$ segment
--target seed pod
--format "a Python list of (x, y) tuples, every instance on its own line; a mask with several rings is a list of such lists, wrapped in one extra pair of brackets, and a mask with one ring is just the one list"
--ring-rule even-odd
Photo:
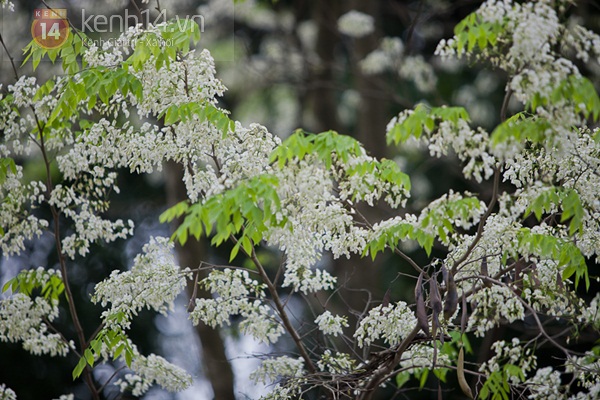
[(448, 272), (444, 265), (442, 267), (442, 272), (444, 279), (446, 287), (446, 294), (443, 307), (444, 319), (448, 322), (456, 311), (458, 300), (458, 295), (457, 290), (453, 276), (451, 272)]
[(487, 256), (484, 256), (481, 263), (481, 270), (480, 274), (483, 278), (483, 282), (484, 286), (489, 287), (491, 287), (491, 282), (487, 279), (489, 276), (487, 260)]
[(464, 370), (464, 351), (462, 345), (459, 351), (457, 363), (457, 371), (458, 381), (461, 389), (465, 395), (470, 399), (474, 399), (471, 389), (468, 384), (465, 377)]
[(430, 279), (430, 304), (433, 311), (432, 320), (432, 334), (435, 339), (436, 336), (436, 331), (439, 324), (439, 315), (443, 308), (437, 281), (433, 275)]
[(427, 319), (427, 315), (424, 298), (422, 288), (423, 272), (419, 276), (415, 289), (416, 310), (417, 320), (420, 327), (422, 329), (426, 336), (429, 336), (429, 327)]
[(461, 333), (464, 333), (466, 328), (468, 314), (467, 316), (466, 298), (467, 297), (463, 295), (462, 300), (462, 305), (461, 328)]
[(564, 292), (565, 288), (561, 275), (558, 271), (556, 277), (556, 282), (557, 286), (561, 292)]

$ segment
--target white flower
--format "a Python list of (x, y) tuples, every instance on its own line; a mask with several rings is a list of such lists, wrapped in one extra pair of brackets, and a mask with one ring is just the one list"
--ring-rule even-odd
[[(523, 348), (520, 344), (519, 339), (513, 338), (510, 343), (503, 340), (498, 341), (493, 343), (492, 348), (496, 354), (479, 367), (479, 371), (484, 373), (489, 376), (492, 372), (499, 371), (505, 365), (509, 364), (518, 367), (526, 378), (528, 372), (535, 369), (537, 364), (537, 358), (533, 353), (531, 348)], [(520, 376), (509, 374), (508, 379), (509, 383), (515, 385), (525, 381)]]
[(293, 378), (302, 376), (304, 364), (304, 360), (300, 358), (291, 358), (287, 356), (283, 356), (276, 358), (263, 360), (259, 368), (250, 374), (250, 379), (255, 382), (266, 383), (273, 382), (281, 378)]
[(361, 320), (359, 326), (354, 335), (357, 340), (360, 347), (367, 346), (378, 339), (382, 339), (391, 346), (399, 344), (414, 328), (417, 322), (413, 313), (405, 302), (400, 301), (386, 306), (381, 305), (371, 309), (366, 317)]
[(13, 390), (5, 386), (5, 384), (0, 384), (0, 400), (17, 400), (17, 396)]
[(134, 346), (135, 355), (131, 365), (131, 370), (135, 373), (128, 373), (121, 379), (117, 380), (114, 384), (119, 387), (121, 391), (130, 390), (134, 396), (140, 396), (147, 392), (151, 387), (155, 383), (167, 390), (171, 392), (179, 392), (189, 387), (192, 383), (192, 378), (189, 374), (179, 367), (169, 362), (158, 355), (152, 354), (146, 357), (138, 353)]
[(528, 399), (537, 400), (561, 400), (567, 398), (560, 390), (561, 383), (560, 372), (552, 370), (552, 367), (546, 367), (537, 370), (535, 375), (527, 380), (527, 386), (531, 394), (528, 397)]
[(356, 368), (356, 362), (349, 354), (336, 352), (335, 357), (332, 353), (330, 349), (325, 350), (320, 359), (317, 363), (317, 367), (323, 372), (328, 371), (332, 374), (339, 374), (348, 373), (352, 371)]
[(247, 271), (238, 269), (224, 269), (223, 271), (213, 270), (201, 283), (206, 289), (215, 294), (215, 298), (209, 299), (201, 298), (196, 300), (194, 309), (190, 314), (190, 318), (195, 326), (201, 321), (212, 327), (229, 325), (231, 316), (240, 315), (244, 318), (240, 324), (241, 331), (248, 334), (265, 343), (275, 343), (284, 332), (283, 327), (273, 314), (269, 306), (264, 303), (265, 295), (264, 291), (265, 285), (259, 283), (255, 280), (250, 279)]
[(144, 308), (152, 309), (163, 314), (173, 308), (174, 300), (185, 287), (186, 283), (186, 277), (190, 274), (189, 270), (181, 270), (176, 264), (172, 253), (173, 245), (168, 238), (151, 238), (150, 242), (143, 247), (142, 254), (136, 256), (131, 270), (125, 272), (113, 271), (109, 277), (96, 285), (92, 301), (106, 307), (111, 302), (111, 307), (103, 313), (103, 317), (108, 325), (112, 324), (126, 329), (129, 327), (131, 318)]
[(58, 300), (47, 300), (42, 297), (31, 298), (23, 293), (17, 293), (8, 299), (0, 300), (0, 341), (18, 342), (22, 340), (24, 349), (35, 355), (48, 354), (52, 356), (66, 356), (73, 343), (65, 343), (61, 335), (48, 332), (48, 327), (44, 320), (52, 321), (59, 315)]
[(347, 316), (332, 315), (330, 311), (326, 311), (318, 316), (315, 321), (319, 328), (324, 334), (329, 335), (337, 336), (343, 334), (343, 328), (349, 326), (347, 320)]
[(516, 320), (523, 320), (525, 314), (525, 310), (523, 305), (519, 299), (509, 287), (494, 285), (488, 288), (483, 288), (475, 293), (468, 299), (477, 305), (469, 318), (468, 330), (475, 330), (475, 336), (483, 337), (488, 330), (499, 325), (503, 318), (510, 323)]
[(14, 12), (14, 6), (13, 2), (6, 0), (1, 0), (0, 2), (0, 6), (3, 8), (7, 8), (11, 11)]
[(373, 17), (367, 14), (355, 10), (351, 10), (338, 18), (338, 30), (345, 35), (355, 38), (360, 38), (370, 34), (375, 30), (374, 22), (375, 22)]
[[(400, 364), (402, 368), (410, 368), (412, 371), (423, 368), (432, 368), (434, 357), (434, 349), (433, 347), (421, 344), (416, 344), (404, 352)], [(448, 356), (437, 351), (436, 367), (449, 365), (450, 361)]]

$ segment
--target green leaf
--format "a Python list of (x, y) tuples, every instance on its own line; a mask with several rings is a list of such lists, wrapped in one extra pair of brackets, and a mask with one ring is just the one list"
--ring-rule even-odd
[(78, 362), (72, 373), (73, 380), (77, 379), (81, 374), (85, 368), (87, 364), (87, 362), (85, 357), (81, 357)]
[(132, 359), (133, 355), (131, 349), (127, 348), (125, 350), (125, 361), (127, 366), (130, 367), (131, 367)]
[(402, 388), (402, 386), (410, 380), (410, 373), (407, 371), (403, 371), (405, 372), (401, 372), (396, 375), (396, 382), (397, 388)]
[(426, 384), (429, 373), (429, 370), (427, 369), (422, 369), (421, 372), (419, 382), (419, 388), (422, 389), (425, 385)]
[(94, 365), (94, 357), (92, 352), (88, 347), (84, 352), (84, 357), (89, 365), (92, 366)]

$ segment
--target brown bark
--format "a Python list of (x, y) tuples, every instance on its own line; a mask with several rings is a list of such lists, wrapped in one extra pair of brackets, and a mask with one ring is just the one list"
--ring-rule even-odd
[[(234, 400), (234, 378), (231, 366), (226, 356), (224, 343), (219, 333), (218, 329), (214, 329), (200, 322), (196, 328), (199, 337), (202, 345), (202, 360), (205, 373), (211, 384), (215, 399), (222, 400)], [(165, 167), (167, 197), (169, 205), (173, 205), (188, 198), (183, 182), (183, 172), (180, 165), (169, 162)], [(192, 236), (183, 247), (178, 245), (176, 247), (179, 262), (182, 268), (197, 268), (202, 260), (207, 257), (203, 243), (195, 240)], [(197, 287), (196, 298), (211, 298), (211, 293)], [(188, 293), (192, 293), (194, 283), (192, 280), (188, 286)], [(199, 280), (205, 276), (201, 273)]]
[(335, 57), (336, 48), (339, 41), (339, 35), (337, 31), (337, 20), (340, 14), (340, 0), (334, 0), (326, 1), (317, 0), (313, 1), (313, 17), (318, 27), (317, 41), (315, 49), (320, 61), (311, 72), (307, 84), (309, 90), (307, 96), (314, 118), (307, 118), (315, 121), (315, 129), (320, 132), (327, 130), (340, 130), (337, 112), (337, 100), (338, 94), (336, 89), (334, 73)]
[(356, 88), (362, 98), (358, 112), (358, 121), (355, 136), (364, 146), (371, 155), (380, 158), (385, 157), (387, 149), (385, 130), (389, 118), (388, 111), (389, 102), (380, 94), (381, 83), (379, 77), (366, 75), (360, 70), (359, 62), (379, 46), (381, 35), (380, 29), (381, 1), (370, 1), (354, 0), (351, 4), (351, 8), (369, 15), (375, 19), (375, 32), (365, 37), (353, 40), (352, 57), (352, 65)]

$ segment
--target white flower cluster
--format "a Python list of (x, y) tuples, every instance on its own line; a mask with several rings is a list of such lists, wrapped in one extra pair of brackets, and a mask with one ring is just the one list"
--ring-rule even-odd
[[(598, 199), (597, 190), (600, 185), (600, 175), (594, 172), (600, 167), (600, 143), (593, 139), (595, 132), (587, 129), (582, 129), (578, 132), (570, 133), (566, 136), (561, 150), (556, 148), (550, 149), (541, 148), (536, 153), (524, 152), (516, 155), (506, 160), (506, 170), (503, 178), (521, 189), (517, 191), (515, 195), (530, 203), (541, 194), (552, 187), (561, 187), (567, 189), (574, 189), (581, 200), (584, 210), (584, 215), (582, 219), (584, 226), (583, 232), (577, 234), (578, 239), (575, 243), (586, 257), (598, 256), (600, 252), (600, 243), (594, 237), (600, 226), (600, 203)], [(564, 233), (553, 232), (553, 234), (568, 237), (564, 228)], [(545, 186), (539, 183), (539, 178), (543, 176)], [(524, 212), (519, 208), (515, 208), (515, 212)]]
[(302, 376), (304, 364), (304, 360), (300, 358), (293, 358), (286, 356), (282, 356), (276, 358), (263, 360), (259, 368), (250, 374), (250, 379), (255, 382), (266, 383), (275, 382), (276, 380), (288, 378), (297, 378)]
[(327, 335), (332, 335), (336, 337), (343, 334), (343, 328), (349, 326), (347, 320), (346, 316), (335, 315), (331, 314), (331, 312), (327, 310), (316, 318), (315, 322), (323, 333)]
[(74, 395), (72, 394), (64, 394), (59, 397), (59, 398), (53, 400), (74, 400)]
[(301, 388), (299, 380), (286, 381), (285, 385), (278, 384), (274, 386), (270, 392), (263, 396), (261, 396), (260, 400), (287, 400), (297, 398), (301, 391)]
[(509, 287), (494, 285), (489, 288), (485, 287), (473, 294), (469, 299), (474, 305), (473, 313), (469, 316), (468, 329), (475, 331), (475, 335), (479, 337), (483, 337), (487, 331), (505, 321), (512, 322), (516, 320), (523, 320), (525, 314), (524, 306), (516, 295)]
[[(430, 346), (421, 344), (416, 344), (404, 352), (399, 365), (404, 369), (410, 369), (412, 373), (416, 370), (423, 368), (432, 368), (434, 359), (434, 348)], [(438, 351), (435, 367), (438, 368), (443, 366), (450, 365), (450, 361), (449, 356)]]
[[(475, 13), (480, 22), (501, 24), (502, 28), (496, 39), (498, 43), (507, 44), (508, 51), (504, 54), (488, 48), (480, 52), (482, 56), (509, 73), (511, 77), (508, 86), (514, 95), (523, 105), (534, 101), (541, 105), (534, 110), (536, 115), (551, 122), (550, 127), (544, 134), (548, 137), (544, 144), (549, 148), (568, 146), (571, 141), (569, 137), (573, 126), (580, 126), (585, 122), (580, 113), (581, 104), (570, 104), (571, 99), (556, 101), (551, 94), (567, 81), (567, 77), (581, 77), (576, 65), (556, 51), (568, 51), (574, 49), (578, 58), (586, 60), (591, 56), (598, 57), (600, 48), (600, 36), (581, 27), (570, 29), (561, 23), (554, 1), (539, 1), (522, 3), (490, 0), (486, 2)], [(501, 143), (492, 150), (497, 157), (509, 157), (522, 150), (523, 144), (513, 140)], [(435, 53), (444, 56), (462, 55), (466, 50), (458, 51), (456, 36), (448, 41), (442, 40)]]
[[(479, 367), (479, 371), (489, 375), (496, 371), (500, 371), (505, 364), (511, 364), (517, 366), (526, 377), (527, 373), (535, 368), (537, 364), (537, 359), (530, 348), (523, 348), (520, 344), (519, 339), (513, 338), (510, 343), (500, 340), (496, 342), (492, 345), (495, 355), (485, 362)], [(514, 385), (521, 383), (520, 377), (515, 375), (509, 375), (509, 382)]]
[(328, 348), (321, 356), (320, 360), (316, 363), (320, 371), (325, 372), (327, 371), (332, 374), (341, 374), (348, 373), (356, 369), (356, 361), (349, 354), (345, 353), (336, 352), (335, 357), (332, 353)]
[(600, 328), (600, 294), (595, 294), (597, 295), (593, 298), (588, 307), (583, 308), (580, 318), (580, 321), (590, 325), (597, 329)]
[(323, 251), (330, 250), (336, 258), (343, 255), (348, 256), (352, 253), (360, 253), (366, 243), (364, 230), (355, 225), (352, 216), (333, 195), (333, 182), (330, 174), (318, 161), (309, 157), (305, 160), (289, 165), (283, 170), (277, 172), (279, 180), (278, 194), (282, 202), (281, 218), (286, 217), (288, 222), (282, 227), (273, 227), (267, 234), (268, 243), (279, 247), (286, 255), (286, 261), (283, 287), (292, 287), (294, 291), (300, 291), (305, 293), (332, 288), (336, 280), (327, 271), (320, 269), (311, 269), (319, 260)]
[[(33, 147), (29, 133), (38, 129), (38, 124), (46, 123), (57, 104), (58, 99), (50, 94), (36, 99), (36, 94), (39, 89), (36, 78), (23, 75), (14, 84), (8, 86), (8, 94), (12, 96), (11, 103), (5, 102), (4, 107), (0, 106), (0, 126), (4, 134), (0, 147), (0, 154), (7, 155), (29, 155)], [(53, 129), (47, 128), (54, 135), (49, 135), (48, 140), (45, 144), (47, 150), (59, 150), (70, 138), (59, 139), (54, 136), (60, 134)], [(56, 86), (60, 86), (61, 81), (59, 78)]]
[(339, 17), (338, 22), (338, 29), (341, 33), (353, 38), (362, 38), (374, 32), (375, 28), (375, 21), (373, 17), (367, 14), (354, 10), (352, 10)]
[(393, 208), (404, 207), (408, 198), (410, 197), (410, 190), (406, 187), (402, 186), (398, 183), (385, 181), (379, 178), (377, 174), (382, 173), (382, 167), (377, 166), (373, 168), (373, 172), (364, 174), (352, 172), (354, 168), (359, 168), (363, 165), (375, 165), (376, 159), (365, 154), (366, 152), (362, 149), (363, 153), (359, 156), (350, 158), (346, 163), (340, 165), (341, 170), (334, 175), (339, 181), (339, 192), (338, 196), (341, 201), (349, 201), (354, 202), (363, 201), (372, 207), (377, 200), (382, 198)]
[(141, 102), (132, 95), (130, 99), (141, 115), (158, 115), (170, 106), (183, 104), (191, 102), (199, 102), (206, 101), (210, 103), (216, 103), (215, 97), (224, 94), (225, 87), (215, 76), (215, 70), (214, 61), (208, 50), (205, 49), (198, 54), (193, 50), (188, 53), (185, 58), (164, 66), (157, 70), (152, 62), (145, 63), (143, 69), (138, 73), (134, 73), (143, 84), (143, 94)]
[(413, 56), (404, 54), (404, 45), (401, 39), (397, 37), (386, 37), (382, 39), (379, 47), (371, 52), (360, 62), (360, 66), (363, 73), (370, 75), (380, 74), (388, 71), (396, 73), (399, 77), (413, 83), (420, 92), (429, 93), (436, 89), (437, 77), (432, 66), (420, 55)]
[(14, 12), (14, 3), (10, 1), (6, 0), (1, 0), (0, 2), (0, 6), (3, 8), (7, 8), (11, 11)]
[(5, 384), (0, 384), (0, 400), (17, 400), (17, 396), (13, 390), (5, 386)]
[(594, 399), (600, 397), (600, 360), (594, 352), (589, 351), (583, 356), (572, 356), (567, 362), (565, 370), (566, 373), (572, 373), (577, 380), (580, 386), (587, 390), (587, 392), (580, 392), (575, 396), (571, 396), (570, 399)]
[(416, 325), (417, 321), (412, 311), (405, 302), (401, 301), (386, 306), (380, 305), (370, 310), (367, 316), (361, 320), (359, 326), (354, 335), (357, 340), (359, 347), (368, 346), (378, 339), (382, 339), (391, 346), (399, 344), (412, 330)]
[(432, 92), (436, 89), (437, 81), (437, 77), (431, 65), (420, 55), (415, 56), (408, 56), (404, 57), (398, 71), (399, 76), (405, 80), (413, 82), (418, 90), (424, 93), (428, 93)]
[(535, 311), (542, 312), (548, 315), (559, 317), (584, 313), (585, 305), (583, 299), (575, 297), (570, 289), (562, 284), (562, 272), (565, 268), (559, 268), (558, 262), (551, 260), (541, 260), (532, 265), (532, 272), (524, 275), (522, 279), (525, 287), (522, 296), (532, 307)]
[[(106, 206), (107, 191), (116, 188), (112, 185), (116, 179), (116, 173), (109, 173), (106, 178), (93, 178), (94, 185), (82, 185), (82, 190), (88, 190), (95, 187), (93, 194), (80, 194), (77, 186), (64, 186), (60, 184), (55, 187), (50, 196), (49, 203), (62, 211), (64, 215), (73, 221), (74, 233), (64, 238), (62, 242), (63, 252), (73, 260), (77, 254), (83, 256), (87, 255), (92, 244), (102, 240), (109, 243), (119, 239), (124, 239), (133, 234), (134, 223), (130, 219), (127, 223), (120, 219), (113, 221), (102, 218), (99, 214)], [(90, 200), (91, 196), (98, 196), (99, 200)], [(96, 168), (104, 173), (105, 168)]]
[(58, 300), (48, 300), (42, 297), (30, 298), (27, 294), (17, 293), (11, 297), (0, 301), (0, 341), (18, 342), (22, 340), (24, 349), (35, 355), (48, 354), (52, 356), (66, 356), (73, 344), (65, 342), (60, 334), (49, 332), (45, 320), (52, 322), (59, 315)]
[(216, 295), (214, 299), (196, 298), (195, 308), (189, 315), (195, 326), (201, 321), (212, 327), (229, 325), (231, 316), (240, 315), (245, 319), (240, 323), (240, 330), (266, 343), (275, 343), (284, 331), (283, 327), (273, 314), (265, 299), (265, 286), (250, 278), (247, 271), (239, 269), (226, 269), (221, 271), (213, 270), (201, 283), (206, 289)]
[[(497, 162), (496, 158), (489, 152), (489, 133), (480, 127), (475, 130), (471, 129), (468, 122), (462, 119), (458, 119), (456, 123), (448, 120), (440, 122), (438, 128), (432, 131), (428, 126), (423, 126), (424, 134), (420, 139), (427, 145), (432, 156), (439, 157), (446, 155), (452, 149), (456, 155), (465, 165), (463, 168), (463, 174), (468, 178), (473, 178), (478, 182), (489, 178), (493, 173), (493, 169)], [(388, 134), (393, 129), (395, 125), (403, 123), (415, 111), (411, 110), (405, 110), (401, 112), (388, 123), (386, 130)]]
[(4, 235), (0, 235), (0, 248), (4, 255), (11, 255), (18, 254), (25, 249), (25, 241), (40, 236), (49, 225), (48, 221), (41, 219), (30, 213), (30, 209), (39, 205), (44, 199), (45, 186), (42, 182), (34, 181), (27, 183), (23, 183), (23, 168), (17, 164), (15, 173), (9, 170), (5, 180), (0, 186), (0, 197), (2, 200), (0, 203), (0, 226), (4, 231)]
[(111, 273), (110, 277), (97, 284), (92, 299), (93, 303), (100, 303), (104, 307), (111, 303), (110, 308), (103, 312), (102, 316), (107, 326), (112, 326), (117, 330), (130, 328), (131, 318), (144, 308), (151, 309), (164, 314), (169, 310), (173, 308), (174, 300), (184, 289), (186, 285), (186, 278), (191, 277), (188, 269), (181, 271), (175, 262), (173, 254), (173, 244), (166, 238), (152, 238), (143, 248), (142, 253), (137, 256), (130, 271), (120, 272), (116, 270)]
[(128, 390), (135, 396), (142, 396), (150, 389), (152, 385), (157, 384), (169, 391), (174, 392), (179, 392), (191, 386), (192, 382), (192, 377), (183, 369), (169, 362), (162, 357), (152, 354), (146, 357), (138, 353), (134, 356), (131, 366), (131, 370), (135, 373), (128, 373), (121, 379), (117, 380), (114, 384), (120, 388), (121, 392)]
[(528, 389), (530, 392), (528, 399), (537, 400), (561, 400), (567, 398), (561, 391), (561, 373), (552, 369), (552, 367), (545, 367), (537, 370), (535, 375), (529, 378), (526, 382)]
[(465, 206), (461, 209), (454, 209), (451, 204), (472, 196), (469, 192), (465, 193), (465, 196), (450, 189), (449, 192), (430, 202), (422, 211), (414, 225), (435, 236), (439, 234), (440, 229), (449, 235), (447, 240), (443, 241), (445, 245), (450, 245), (459, 241), (461, 234), (452, 234), (446, 225), (440, 227), (440, 223), (451, 218), (450, 223), (454, 226), (467, 230), (477, 224), (484, 213), (486, 208), (485, 203), (479, 201), (479, 207), (470, 208)]

